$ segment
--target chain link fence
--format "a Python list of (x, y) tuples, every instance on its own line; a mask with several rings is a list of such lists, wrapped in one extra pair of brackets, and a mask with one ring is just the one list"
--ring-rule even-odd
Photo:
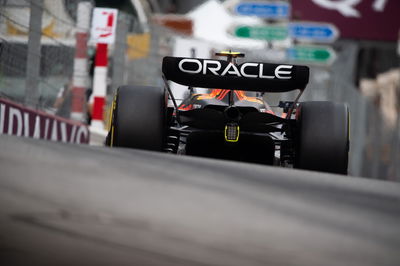
[[(143, 27), (139, 23), (135, 17), (122, 12), (119, 12), (119, 23), (117, 29), (117, 38), (112, 57), (112, 68), (110, 72), (111, 78), (110, 95), (119, 86), (128, 84), (135, 85), (160, 86), (164, 86), (161, 76), (161, 70), (162, 60), (164, 56), (171, 55), (173, 50), (175, 37), (182, 36), (175, 32), (154, 23), (150, 23), (149, 27), (149, 31), (143, 31)], [(127, 27), (124, 23), (128, 25), (128, 32), (124, 27)], [(120, 51), (127, 51), (122, 53)]]
[[(310, 83), (299, 101), (332, 101), (345, 103), (349, 106), (350, 114), (350, 147), (349, 170), (350, 175), (380, 179), (400, 181), (400, 117), (397, 112), (397, 120), (393, 124), (388, 123), (388, 119), (383, 113), (381, 108), (385, 103), (378, 104), (364, 96), (355, 83), (355, 79), (357, 67), (357, 60), (360, 47), (359, 43), (352, 41), (340, 41), (335, 44), (335, 48), (338, 57), (335, 63), (329, 67), (311, 67), (311, 72)], [(294, 92), (283, 96), (283, 100), (293, 100), (295, 96)], [(397, 98), (397, 111), (400, 105), (400, 95), (393, 95)], [(397, 81), (397, 92), (400, 92), (399, 81)], [(398, 67), (395, 71), (400, 71)]]
[[(0, 97), (7, 98), (22, 104), (29, 105), (27, 98), (32, 93), (31, 88), (36, 86), (31, 81), (37, 79), (37, 99), (33, 99), (35, 108), (69, 118), (71, 110), (71, 98), (70, 91), (73, 72), (75, 49), (75, 35), (77, 31), (76, 23), (78, 3), (86, 0), (0, 0)], [(108, 98), (110, 99), (115, 89), (119, 86), (129, 84), (153, 85), (162, 86), (160, 71), (163, 56), (170, 55), (174, 44), (171, 41), (175, 35), (172, 31), (153, 23), (142, 25), (136, 16), (119, 11), (115, 44), (110, 46), (109, 57), (108, 82)], [(41, 25), (31, 25), (30, 14), (35, 8), (40, 11), (42, 16)], [(95, 48), (95, 43), (89, 43), (89, 70), (92, 80)], [(29, 58), (34, 58), (39, 61), (37, 73), (30, 71), (28, 66), (32, 65)], [(33, 33), (40, 41), (34, 49), (29, 41)], [(89, 80), (88, 89), (88, 95), (91, 90), (91, 85)], [(95, 1), (89, 1), (93, 6)]]
[[(29, 105), (26, 100), (32, 92), (32, 87), (36, 87), (33, 81), (38, 80), (37, 89), (37, 96), (32, 107), (61, 115), (69, 118), (70, 104), (69, 97), (65, 97), (66, 92), (71, 85), (71, 79), (73, 71), (73, 63), (75, 51), (76, 15), (76, 8), (79, 1), (47, 0), (0, 0), (0, 97), (11, 99), (16, 102)], [(35, 24), (30, 16), (32, 12), (41, 12), (42, 20)], [(33, 70), (28, 68), (33, 59), (40, 63)], [(39, 40), (38, 46), (32, 43), (32, 35)], [(56, 98), (62, 98), (63, 102), (57, 107)]]

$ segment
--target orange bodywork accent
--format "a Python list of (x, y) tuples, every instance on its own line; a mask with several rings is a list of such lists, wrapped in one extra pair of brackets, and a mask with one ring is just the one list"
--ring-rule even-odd
[(244, 100), (256, 103), (263, 104), (263, 102), (259, 99), (255, 97), (250, 97), (246, 96), (245, 92), (240, 90), (236, 91), (235, 92), (235, 93), (237, 96), (239, 100)]
[(179, 110), (186, 111), (193, 109), (193, 105), (191, 104), (187, 106), (182, 106), (178, 108)]
[(221, 93), (222, 89), (214, 89), (208, 94), (201, 94), (201, 95), (197, 97), (197, 100), (211, 99), (216, 97), (217, 96)]
[(229, 91), (230, 90), (217, 89), (213, 89), (210, 93), (206, 94), (202, 94), (196, 97), (198, 98), (195, 99), (199, 100), (210, 99), (216, 98), (214, 99), (222, 100), (226, 95)]
[[(210, 93), (204, 94), (200, 94), (196, 95), (196, 100), (215, 99), (220, 100), (224, 99), (229, 92), (231, 90), (223, 89), (212, 89)], [(236, 90), (234, 91), (233, 91), (237, 97), (239, 101), (243, 100), (251, 102), (260, 104), (264, 104), (264, 102), (258, 98), (256, 97), (248, 97), (245, 93), (245, 91), (240, 90)], [(194, 107), (191, 103), (190, 105), (184, 106), (179, 107), (179, 110), (186, 111), (190, 110)], [(275, 113), (271, 110), (267, 110), (264, 112), (269, 113), (275, 115)]]
[(274, 115), (276, 114), (271, 110), (266, 110), (265, 113), (268, 113)]
[(229, 90), (222, 90), (222, 91), (218, 98), (216, 99), (221, 100), (228, 94)]

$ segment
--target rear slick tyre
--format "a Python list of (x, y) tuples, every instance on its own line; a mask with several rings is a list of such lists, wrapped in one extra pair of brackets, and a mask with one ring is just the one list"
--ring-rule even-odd
[(159, 87), (137, 86), (122, 86), (117, 89), (112, 108), (112, 113), (110, 125), (110, 130), (106, 140), (106, 145), (118, 147), (134, 148), (147, 150), (162, 151), (165, 142), (166, 130), (166, 97), (165, 90)]
[(349, 145), (349, 111), (347, 106), (343, 103), (323, 102), (305, 102), (300, 104), (297, 121), (298, 129), (297, 133), (296, 148), (295, 168), (334, 173), (343, 174), (347, 174)]

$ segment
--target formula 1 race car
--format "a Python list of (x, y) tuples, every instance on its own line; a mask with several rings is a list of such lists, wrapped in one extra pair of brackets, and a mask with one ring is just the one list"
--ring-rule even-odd
[[(283, 166), (343, 174), (347, 173), (349, 145), (349, 112), (346, 104), (329, 102), (298, 102), (309, 80), (309, 67), (303, 66), (249, 62), (238, 64), (237, 60), (245, 54), (230, 51), (215, 54), (228, 58), (223, 60), (175, 57), (164, 57), (162, 65), (162, 74), (166, 88), (142, 86), (123, 86), (118, 88), (113, 102), (109, 133), (106, 139), (106, 145), (113, 147), (122, 147), (161, 151), (172, 153)], [(279, 114), (275, 113), (262, 97), (264, 92), (287, 92), (293, 90), (301, 91), (293, 102), (280, 102), (279, 106), (283, 111)], [(189, 90), (187, 97), (178, 106), (169, 86), (168, 80), (187, 86)], [(195, 88), (209, 88), (209, 93), (195, 93)], [(168, 99), (172, 100), (172, 104), (168, 107)]]

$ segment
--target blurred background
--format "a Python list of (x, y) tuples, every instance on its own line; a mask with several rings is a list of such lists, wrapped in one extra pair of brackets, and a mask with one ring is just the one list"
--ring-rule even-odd
[[(400, 2), (396, 0), (294, 0), (290, 1), (188, 0), (101, 0), (95, 1), (73, 0), (0, 0), (0, 99), (70, 121), (77, 120), (81, 123), (91, 124), (94, 80), (97, 41), (90, 34), (95, 28), (92, 15), (95, 8), (112, 8), (118, 11), (115, 21), (112, 42), (107, 46), (105, 104), (102, 117), (105, 125), (113, 93), (118, 86), (126, 84), (163, 86), (161, 75), (161, 60), (166, 55), (211, 58), (216, 51), (229, 49), (246, 53), (246, 61), (273, 62), (284, 62), (296, 64), (305, 64), (311, 67), (311, 80), (300, 101), (328, 100), (348, 103), (351, 114), (351, 143), (349, 171), (350, 175), (400, 181), (400, 48), (399, 39), (400, 19)], [(271, 105), (277, 105), (278, 100), (294, 100), (294, 93), (265, 95)], [(178, 99), (182, 97), (186, 89), (173, 83), (173, 89)]]

